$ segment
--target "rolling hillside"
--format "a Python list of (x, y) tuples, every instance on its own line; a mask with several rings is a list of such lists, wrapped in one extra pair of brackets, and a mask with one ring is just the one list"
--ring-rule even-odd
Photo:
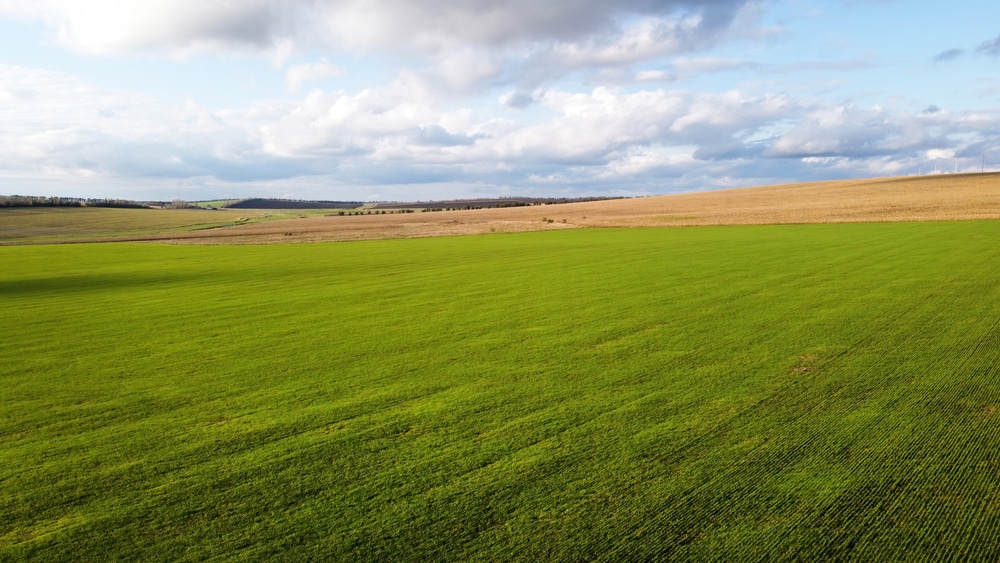
[(400, 215), (324, 216), (242, 225), (230, 228), (197, 231), (164, 238), (209, 243), (356, 240), (531, 231), (563, 228), (824, 223), (1000, 219), (1000, 173), (851, 180), (783, 185), (591, 202), (498, 209), (468, 210)]

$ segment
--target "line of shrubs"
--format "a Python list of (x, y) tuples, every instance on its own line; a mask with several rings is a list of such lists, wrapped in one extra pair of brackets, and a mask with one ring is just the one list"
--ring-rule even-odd
[[(341, 216), (366, 215), (370, 215), (406, 213), (414, 213), (414, 210), (410, 209), (388, 210), (374, 210), (368, 209), (370, 210), (342, 211), (338, 211), (336, 215)], [(333, 215), (332, 212), (331, 214), (327, 214), (327, 216)]]

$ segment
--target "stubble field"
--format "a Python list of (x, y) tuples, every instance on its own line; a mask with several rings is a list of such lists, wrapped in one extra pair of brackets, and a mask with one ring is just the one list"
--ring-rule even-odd
[(0, 209), (0, 245), (61, 242), (146, 241), (211, 244), (247, 244), (388, 239), (586, 228), (740, 225), (1000, 219), (1000, 173), (986, 173), (850, 180), (770, 186), (617, 200), (526, 207), (398, 214), (339, 215), (337, 211), (253, 210), (202, 211), (184, 210), (42, 209)]
[(703, 227), (692, 229), (601, 229), (302, 245), (202, 246), (115, 244), (0, 247), (4, 323), (0, 327), (0, 560), (724, 560), (991, 560), (1000, 550), (1000, 432), (1000, 283), (1000, 222), (947, 222)]

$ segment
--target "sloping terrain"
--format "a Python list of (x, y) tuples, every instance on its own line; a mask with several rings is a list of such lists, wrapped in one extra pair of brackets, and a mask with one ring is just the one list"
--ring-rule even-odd
[(530, 231), (579, 227), (612, 227), (872, 222), (986, 219), (1000, 219), (1000, 173), (850, 180), (782, 185), (615, 200), (541, 206), (390, 215), (330, 216), (276, 221), (188, 233), (173, 238), (186, 241), (211, 243), (355, 240)]
[[(69, 210), (33, 210), (31, 219), (24, 210), (0, 210), (0, 244), (32, 242), (165, 241), (217, 244), (363, 240), (531, 231), (568, 228), (874, 222), (990, 219), (1000, 218), (1000, 173), (988, 173), (849, 180), (792, 184), (625, 199), (522, 207), (388, 214), (359, 215), (317, 212), (290, 214), (291, 218), (280, 220), (281, 214), (244, 210), (241, 218), (228, 211), (129, 210), (128, 221), (114, 230), (122, 210), (83, 209)], [(158, 230), (148, 230), (150, 225), (158, 225)]]

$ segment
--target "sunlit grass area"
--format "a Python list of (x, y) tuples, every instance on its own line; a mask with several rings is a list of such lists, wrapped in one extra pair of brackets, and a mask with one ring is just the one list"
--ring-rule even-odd
[(922, 223), (586, 230), (332, 244), (204, 247), (121, 244), (0, 247), (0, 292), (5, 316), (0, 328), (0, 558), (50, 560), (326, 559), (331, 560), (565, 560), (986, 559), (996, 552), (1000, 341), (999, 222)]

